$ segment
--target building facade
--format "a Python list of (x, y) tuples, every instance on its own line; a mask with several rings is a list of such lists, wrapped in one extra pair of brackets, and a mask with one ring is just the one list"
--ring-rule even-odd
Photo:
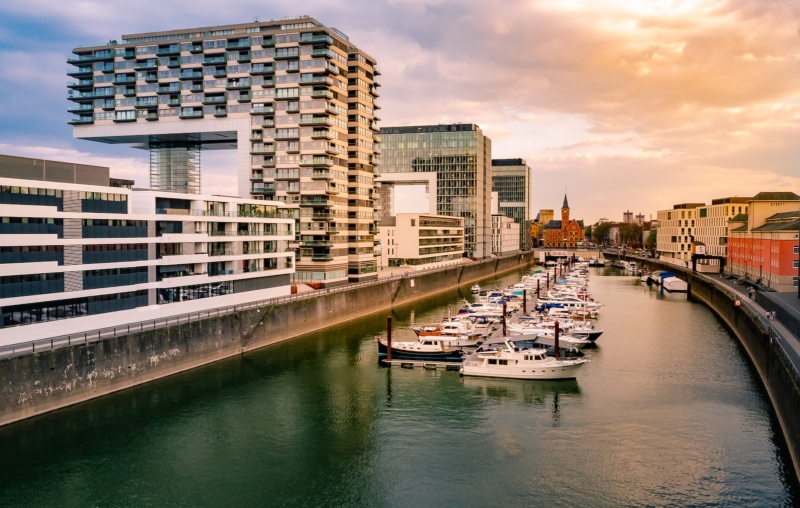
[(520, 250), (519, 238), (520, 234), (520, 224), (512, 218), (502, 214), (492, 214), (492, 245), (491, 249), (493, 254), (503, 254)]
[(382, 222), (379, 228), (378, 238), (381, 245), (381, 267), (409, 266), (414, 269), (424, 269), (461, 263), (464, 250), (464, 219), (459, 217), (419, 214), (402, 213)]
[(565, 248), (577, 248), (579, 243), (584, 241), (585, 235), (583, 221), (581, 220), (570, 219), (570, 208), (568, 204), (567, 196), (565, 195), (561, 211), (561, 220), (551, 220), (545, 224), (543, 233), (544, 239), (544, 247)]
[(696, 226), (697, 214), (697, 208), (704, 207), (706, 203), (685, 203), (674, 205), (673, 209), (657, 211), (658, 224), (656, 249), (660, 258), (666, 262), (679, 263), (685, 263), (691, 259), (692, 249), (692, 243)]
[(0, 342), (17, 338), (30, 340), (209, 309), (290, 294), (290, 277), (294, 270), (294, 253), (288, 246), (293, 239), (296, 210), (282, 202), (129, 189), (117, 187), (0, 177), (0, 309), (3, 315)]
[(384, 163), (381, 167), (382, 178), (391, 178), (390, 174), (403, 173), (434, 173), (436, 177), (436, 214), (464, 218), (465, 240), (465, 255), (476, 258), (482, 258), (489, 255), (491, 247), (491, 189), (492, 185), (491, 140), (485, 136), (476, 124), (454, 124), (402, 127), (384, 127), (379, 130)]
[(798, 236), (800, 225), (800, 196), (791, 192), (762, 192), (747, 201), (746, 211), (729, 219), (728, 254), (728, 268), (730, 272), (778, 291), (789, 291), (796, 290), (798, 283), (798, 268), (800, 247)]
[(519, 244), (518, 249), (523, 250), (529, 248), (530, 241), (527, 237), (525, 225), (529, 224), (532, 220), (532, 202), (531, 198), (532, 180), (532, 171), (524, 159), (492, 159), (492, 191), (498, 193), (499, 203), (499, 212), (515, 220), (519, 225)]
[(77, 80), (69, 84), (74, 137), (108, 143), (122, 143), (149, 150), (152, 190), (200, 194), (201, 150), (236, 150), (238, 195), (299, 205), (297, 236), (298, 259), (295, 279), (325, 287), (377, 277), (374, 255), (374, 174), (380, 161), (377, 131), (378, 70), (374, 59), (349, 41), (346, 35), (307, 16), (299, 18), (126, 35), (103, 46), (74, 48), (68, 74)]

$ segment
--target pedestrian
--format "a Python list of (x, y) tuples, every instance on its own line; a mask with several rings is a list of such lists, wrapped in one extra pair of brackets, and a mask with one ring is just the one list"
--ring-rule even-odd
[(771, 314), (772, 321), (773, 320), (777, 319), (776, 318), (776, 311), (772, 311)]
[(748, 298), (751, 299), (752, 299), (752, 290), (748, 289)]
[(770, 320), (772, 319), (771, 312), (769, 311), (767, 311), (766, 314), (767, 319)]

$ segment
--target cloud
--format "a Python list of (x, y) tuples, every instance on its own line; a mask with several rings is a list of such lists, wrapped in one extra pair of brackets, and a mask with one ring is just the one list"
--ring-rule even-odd
[[(752, 0), (673, 0), (669, 1), (603, 0), (508, 0), (499, 5), (481, 0), (314, 0), (303, 4), (304, 13), (297, 11), (296, 2), (236, 2), (221, 12), (206, 1), (139, 2), (122, 17), (113, 3), (84, 0), (77, 3), (31, 0), (6, 2), (0, 8), (0, 55), (12, 64), (0, 79), (4, 113), (0, 125), (0, 137), (17, 145), (71, 147), (78, 156), (120, 157), (124, 167), (141, 167), (143, 154), (125, 147), (70, 140), (63, 59), (75, 46), (117, 39), (123, 34), (271, 19), (306, 13), (348, 34), (351, 42), (375, 57), (383, 73), (379, 112), (384, 126), (458, 122), (478, 124), (492, 140), (495, 158), (522, 157), (529, 161), (536, 175), (534, 208), (558, 208), (554, 200), (567, 184), (574, 212), (590, 222), (595, 217), (622, 215), (613, 209), (628, 201), (632, 211), (652, 214), (677, 202), (705, 201), (731, 194), (748, 195), (772, 185), (799, 191), (795, 167), (800, 111), (799, 2)], [(208, 157), (204, 162), (204, 190), (226, 189), (226, 163)]]

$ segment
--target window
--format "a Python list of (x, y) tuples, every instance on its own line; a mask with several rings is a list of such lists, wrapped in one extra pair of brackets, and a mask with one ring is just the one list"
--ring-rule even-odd
[(411, 219), (410, 222), (411, 227), (415, 227), (415, 219)]
[(798, 285), (798, 279), (797, 277), (793, 277), (792, 284), (795, 287), (799, 286)]
[(799, 264), (798, 260), (794, 260), (793, 263), (793, 268), (798, 268)]
[(793, 253), (796, 254), (800, 253), (800, 247), (796, 246), (794, 246), (793, 249)]

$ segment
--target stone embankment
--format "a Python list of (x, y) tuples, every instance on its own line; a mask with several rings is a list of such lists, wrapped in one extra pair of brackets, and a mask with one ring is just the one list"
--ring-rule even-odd
[(104, 335), (102, 339), (40, 350), (32, 353), (7, 357), (0, 360), (0, 426), (184, 371), (321, 329), (405, 304), (534, 263), (532, 251), (519, 254), (460, 265), (445, 269), (410, 273), (406, 276), (379, 279), (373, 282), (318, 291), (218, 315), (212, 315), (199, 319), (175, 320), (177, 324), (131, 333)]

